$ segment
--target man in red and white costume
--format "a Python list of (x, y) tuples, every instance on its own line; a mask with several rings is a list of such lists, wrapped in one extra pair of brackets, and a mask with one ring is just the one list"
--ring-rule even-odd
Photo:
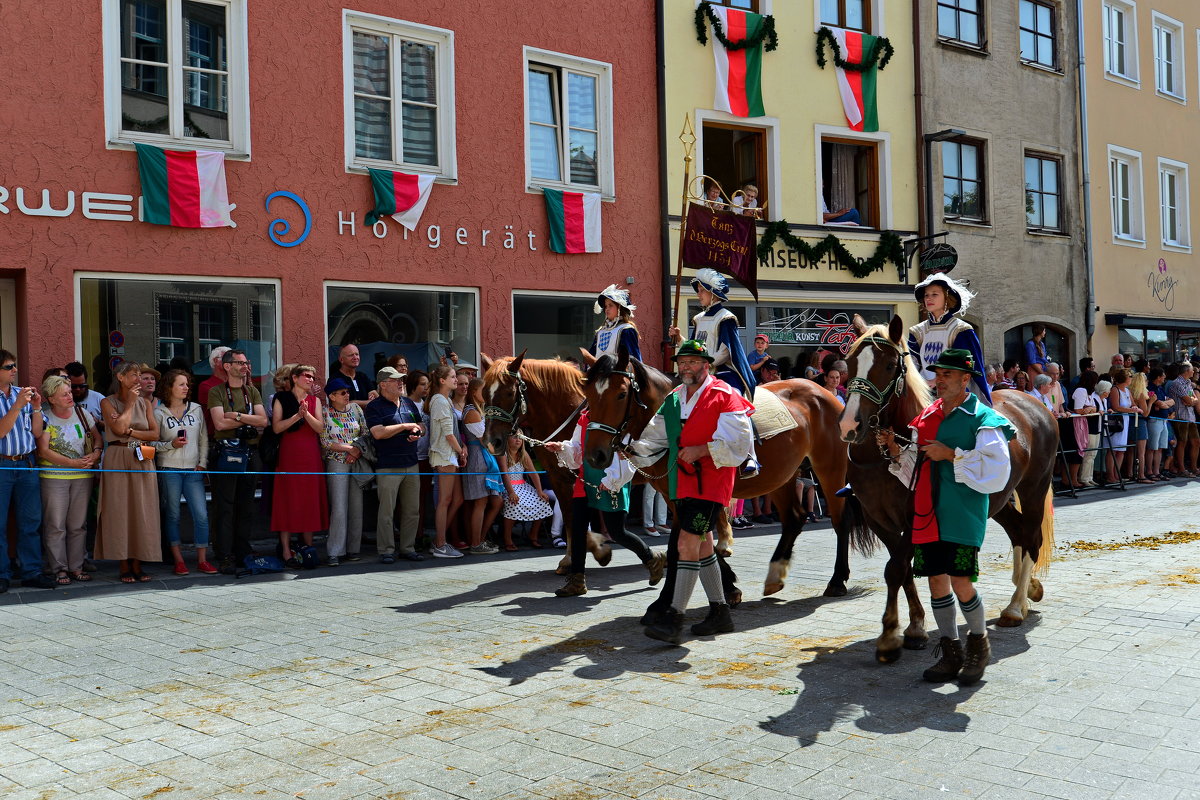
[(702, 636), (733, 631), (733, 625), (722, 587), (721, 576), (713, 546), (713, 527), (721, 510), (731, 502), (737, 467), (745, 461), (754, 441), (750, 417), (755, 408), (742, 394), (710, 374), (713, 358), (701, 342), (690, 340), (682, 342), (673, 358), (683, 384), (668, 395), (639, 440), (631, 444), (633, 463), (646, 468), (660, 459), (665, 451), (669, 454), (670, 493), (681, 530), (678, 542), (679, 557), (670, 610), (644, 628), (647, 636), (674, 644), (680, 644), (685, 612), (698, 578), (702, 584), (710, 604), (706, 619), (692, 627), (692, 633)]

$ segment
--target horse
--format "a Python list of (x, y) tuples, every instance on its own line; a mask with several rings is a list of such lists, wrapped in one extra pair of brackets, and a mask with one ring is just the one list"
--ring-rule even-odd
[[(906, 330), (898, 315), (887, 325), (869, 326), (856, 314), (852, 323), (859, 335), (848, 354), (848, 398), (838, 424), (849, 458), (848, 480), (853, 490), (852, 503), (859, 504), (866, 522), (888, 549), (889, 558), (885, 570), (887, 597), (882, 633), (876, 642), (876, 659), (883, 664), (898, 660), (903, 649), (924, 649), (929, 638), (924, 628), (924, 611), (913, 580), (910, 490), (888, 471), (888, 462), (874, 438), (877, 432), (890, 429), (905, 439), (910, 433), (908, 426), (932, 401), (930, 389), (914, 365), (906, 347)], [(1058, 446), (1058, 425), (1040, 402), (1014, 389), (993, 392), (994, 408), (1014, 424), (1018, 434), (1010, 443), (1011, 477), (1004, 489), (990, 496), (989, 515), (1004, 528), (1013, 546), (1013, 597), (996, 624), (1005, 627), (1020, 626), (1029, 614), (1029, 602), (1041, 601), (1044, 589), (1035, 574), (1045, 572), (1053, 551), (1052, 475)], [(898, 631), (898, 590), (903, 587), (909, 607), (909, 624), (901, 637)]]
[[(528, 430), (526, 441), (531, 442), (558, 498), (566, 532), (571, 530), (572, 518), (571, 501), (577, 474), (559, 465), (556, 455), (544, 449), (540, 442), (571, 439), (577, 415), (584, 408), (583, 375), (575, 365), (558, 359), (529, 359), (524, 354), (494, 360), (482, 354), (486, 422), (483, 442), (494, 455), (504, 454), (507, 437), (514, 431)], [(736, 576), (722, 557), (720, 563), (724, 588), (731, 605), (737, 605), (742, 594), (736, 585)], [(588, 536), (588, 548), (602, 565), (608, 563), (610, 550), (595, 533)], [(569, 547), (555, 571), (565, 575), (570, 563), (571, 555)]]
[[(838, 543), (834, 571), (823, 593), (829, 597), (845, 596), (849, 577), (849, 550), (852, 543), (859, 552), (870, 553), (876, 543), (869, 530), (844, 511), (844, 501), (831, 491), (844, 485), (847, 465), (845, 448), (838, 442), (837, 419), (841, 407), (828, 391), (807, 380), (774, 381), (761, 387), (779, 397), (797, 425), (757, 444), (757, 454), (761, 467), (758, 476), (736, 480), (733, 497), (742, 499), (768, 495), (779, 512), (783, 531), (774, 551), (764, 589), (765, 596), (783, 590), (795, 542), (805, 523), (794, 480), (805, 459), (809, 459), (818, 480), (828, 493), (828, 505)], [(620, 349), (617, 356), (607, 355), (588, 359), (590, 364), (582, 389), (589, 405), (590, 422), (583, 455), (593, 467), (604, 469), (612, 461), (615, 443), (619, 447), (625, 437), (639, 438), (673, 386), (673, 379)], [(665, 457), (643, 471), (656, 489), (669, 497), (668, 465)], [(727, 514), (718, 521), (718, 551), (731, 552), (732, 533)], [(663, 588), (663, 597), (669, 602), (673, 590), (670, 578)], [(672, 538), (678, 537), (678, 524), (674, 526)]]

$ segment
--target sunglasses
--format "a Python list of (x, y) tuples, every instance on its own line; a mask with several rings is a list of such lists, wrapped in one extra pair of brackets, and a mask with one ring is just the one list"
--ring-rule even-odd
[(8, 363), (10, 364), (0, 365), (0, 370), (11, 371), (17, 368), (17, 363)]

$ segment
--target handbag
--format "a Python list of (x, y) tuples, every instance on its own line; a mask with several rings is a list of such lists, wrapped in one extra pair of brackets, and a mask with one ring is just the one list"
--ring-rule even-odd
[(235, 445), (226, 440), (217, 440), (212, 463), (212, 471), (219, 472), (239, 473), (248, 471), (250, 456), (249, 446), (240, 442)]
[(1110, 414), (1105, 417), (1105, 432), (1110, 436), (1116, 435), (1122, 433), (1125, 427), (1123, 416), (1115, 414)]

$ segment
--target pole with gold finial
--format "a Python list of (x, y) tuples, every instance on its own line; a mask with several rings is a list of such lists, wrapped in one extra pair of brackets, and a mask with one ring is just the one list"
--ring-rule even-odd
[[(675, 288), (673, 308), (671, 320), (673, 325), (678, 323), (678, 314), (681, 294), (684, 240), (686, 235), (691, 177), (690, 171), (693, 159), (696, 139), (690, 116), (685, 113), (685, 121), (679, 139), (683, 145), (684, 159), (684, 177), (682, 185), (682, 202), (680, 230), (675, 281)], [(672, 346), (673, 351), (673, 345), (678, 343), (673, 341)]]

